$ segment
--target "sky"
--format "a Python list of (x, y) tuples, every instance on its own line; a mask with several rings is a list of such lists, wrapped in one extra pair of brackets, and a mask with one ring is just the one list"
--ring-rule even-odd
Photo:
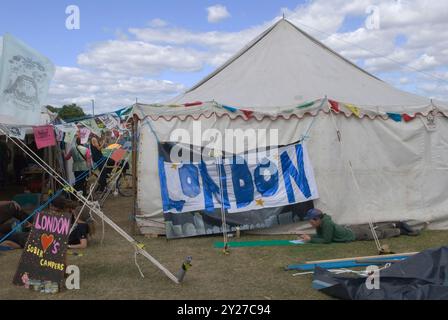
[[(396, 87), (424, 96), (448, 101), (448, 1), (410, 0), (270, 0), (171, 0), (159, 1), (129, 0), (125, 1), (91, 0), (46, 0), (32, 1), (0, 1), (0, 35), (9, 32), (52, 60), (56, 67), (47, 103), (56, 106), (75, 102), (90, 112), (91, 100), (95, 100), (96, 110), (103, 112), (115, 110), (138, 101), (146, 103), (162, 102), (183, 92), (206, 76), (284, 15), (287, 19), (345, 57)], [(65, 12), (69, 5), (76, 5), (80, 12), (79, 29), (67, 30), (66, 22), (70, 15)]]

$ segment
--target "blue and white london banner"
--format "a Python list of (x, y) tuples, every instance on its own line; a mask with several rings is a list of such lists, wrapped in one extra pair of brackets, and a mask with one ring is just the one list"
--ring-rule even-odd
[[(204, 149), (197, 150), (193, 147), (177, 144), (166, 143), (159, 146), (159, 170), (162, 193), (163, 207), (164, 212), (179, 213), (197, 211), (203, 211), (212, 212), (216, 209), (220, 209), (223, 201), (224, 208), (230, 213), (284, 206), (317, 199), (318, 193), (313, 171), (305, 146), (301, 144), (295, 144), (283, 147), (255, 152), (249, 152), (243, 155), (224, 155), (218, 159), (201, 156), (198, 162), (194, 162), (194, 156), (200, 151), (202, 155), (210, 153)], [(172, 162), (173, 147), (177, 148), (173, 153), (177, 155), (188, 152), (187, 162)]]
[[(278, 208), (311, 201), (319, 197), (313, 171), (305, 145), (298, 143), (282, 147), (247, 152), (241, 155), (223, 154), (218, 158), (212, 157), (213, 151), (178, 143), (159, 143), (159, 173), (163, 206), (166, 220), (169, 216), (174, 227), (180, 219), (181, 214), (195, 212), (204, 215), (212, 215), (223, 207), (226, 211), (228, 217), (239, 213), (252, 212), (252, 218), (258, 210), (274, 212), (268, 208)], [(246, 218), (244, 223), (250, 226), (257, 226)], [(259, 222), (259, 227), (271, 227)], [(208, 233), (220, 233), (216, 230)]]

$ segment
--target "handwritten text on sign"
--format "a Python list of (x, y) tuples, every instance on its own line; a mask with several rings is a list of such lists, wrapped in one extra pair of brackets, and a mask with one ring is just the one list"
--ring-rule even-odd
[(159, 144), (159, 174), (163, 207), (164, 213), (179, 213), (199, 211), (212, 212), (222, 206), (230, 213), (243, 212), (268, 208), (275, 208), (318, 199), (318, 192), (311, 163), (305, 146), (299, 143), (271, 149), (268, 153), (255, 151), (251, 151), (244, 155), (227, 155), (218, 166), (216, 160), (208, 161), (201, 159), (197, 162), (183, 163), (175, 162), (171, 156), (174, 147), (182, 154), (190, 155), (194, 153), (194, 148), (189, 149), (172, 143)]
[(42, 212), (37, 214), (34, 222), (34, 226), (31, 232), (20, 261), (13, 283), (20, 286), (24, 285), (27, 279), (46, 281), (50, 281), (62, 284), (66, 265), (65, 259), (70, 228), (71, 214), (67, 213), (51, 212), (46, 213)]

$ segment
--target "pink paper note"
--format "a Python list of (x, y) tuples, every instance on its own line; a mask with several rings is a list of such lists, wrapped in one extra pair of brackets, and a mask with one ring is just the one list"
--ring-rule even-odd
[(36, 145), (38, 149), (40, 149), (48, 147), (55, 146), (56, 144), (55, 136), (53, 127), (49, 125), (45, 126), (34, 127), (33, 129)]
[(124, 157), (126, 155), (127, 151), (123, 149), (118, 149), (112, 154), (111, 159), (112, 159), (116, 162), (117, 162), (121, 161)]

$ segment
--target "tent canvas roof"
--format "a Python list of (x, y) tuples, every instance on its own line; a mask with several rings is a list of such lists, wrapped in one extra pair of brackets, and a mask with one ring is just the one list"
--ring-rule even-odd
[[(187, 92), (171, 100), (166, 104), (182, 104), (198, 101), (214, 101), (227, 105), (241, 108), (266, 109), (274, 107), (296, 105), (305, 101), (312, 101), (326, 96), (337, 101), (354, 104), (363, 107), (375, 107), (389, 111), (397, 110), (416, 111), (431, 104), (429, 99), (399, 90), (365, 71), (333, 51), (286, 20), (282, 19), (257, 38), (222, 66)], [(447, 105), (442, 103), (442, 107)]]

